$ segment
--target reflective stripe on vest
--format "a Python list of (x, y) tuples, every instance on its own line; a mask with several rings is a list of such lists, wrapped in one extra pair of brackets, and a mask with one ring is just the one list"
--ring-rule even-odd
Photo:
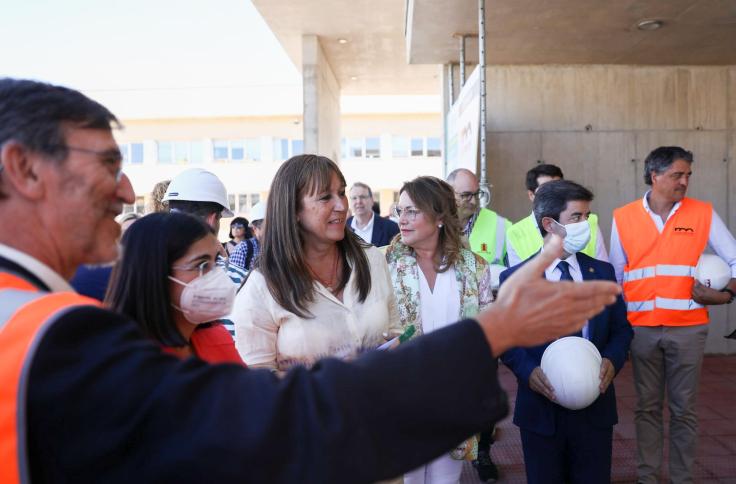
[(3, 383), (0, 387), (0, 466), (0, 482), (12, 484), (30, 482), (27, 454), (26, 425), (27, 394), (29, 373), (35, 352), (45, 333), (59, 317), (71, 309), (80, 305), (95, 305), (99, 306), (99, 302), (71, 292), (49, 294), (35, 290), (28, 290), (28, 283), (23, 279), (3, 273), (0, 282), (0, 379)]
[(666, 222), (661, 235), (640, 199), (614, 211), (614, 218), (627, 261), (623, 276), (624, 297), (627, 302), (628, 316), (630, 323), (635, 326), (684, 326), (708, 323), (708, 310), (691, 298), (696, 264), (708, 241), (712, 211), (710, 204), (684, 197), (679, 208)]
[[(528, 259), (542, 248), (543, 242), (541, 233), (532, 214), (513, 225), (508, 231), (507, 236), (510, 244), (514, 249), (516, 253), (522, 261)], [(581, 252), (591, 257), (596, 258), (596, 251), (598, 231), (598, 220), (596, 214), (590, 214), (588, 220), (590, 227), (590, 239), (588, 243)]]
[(506, 252), (505, 244), (507, 227), (511, 224), (504, 218), (499, 216), (493, 211), (488, 209), (482, 208), (479, 212), (468, 240), (472, 252), (485, 259), (488, 263), (499, 264), (503, 265)]
[(689, 277), (694, 277), (695, 273), (695, 267), (693, 266), (665, 264), (658, 264), (656, 266), (624, 271), (623, 282), (627, 282), (660, 276)]
[(653, 300), (643, 301), (631, 301), (627, 302), (627, 310), (630, 312), (635, 312), (652, 311), (656, 308), (671, 310), (690, 310), (703, 308), (703, 306), (691, 299), (677, 299), (657, 297)]

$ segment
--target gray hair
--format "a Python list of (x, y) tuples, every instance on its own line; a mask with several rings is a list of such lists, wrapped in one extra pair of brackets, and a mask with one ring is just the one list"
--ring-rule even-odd
[(680, 147), (674, 146), (663, 146), (655, 149), (648, 155), (645, 161), (644, 176), (644, 180), (647, 185), (652, 185), (651, 173), (654, 172), (659, 175), (668, 169), (674, 161), (680, 159), (692, 164), (694, 161), (692, 152), (686, 150)]

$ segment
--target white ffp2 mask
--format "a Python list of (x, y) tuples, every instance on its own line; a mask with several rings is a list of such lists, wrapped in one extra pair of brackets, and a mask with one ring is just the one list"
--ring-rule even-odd
[(184, 286), (178, 307), (172, 303), (172, 306), (181, 311), (186, 319), (194, 325), (216, 320), (225, 316), (231, 312), (236, 293), (235, 285), (221, 268), (215, 267), (209, 272), (187, 283), (170, 276), (169, 279)]

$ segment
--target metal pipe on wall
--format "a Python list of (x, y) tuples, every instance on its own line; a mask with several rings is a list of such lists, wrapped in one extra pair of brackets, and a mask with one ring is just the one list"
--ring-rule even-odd
[(486, 130), (487, 123), (486, 106), (486, 55), (485, 40), (486, 36), (485, 23), (485, 0), (479, 0), (478, 8), (479, 28), (479, 63), (478, 67), (480, 70), (480, 123), (479, 127), (480, 135), (480, 187), (481, 193), (480, 206), (485, 207), (490, 205), (491, 194), (487, 176)]
[(448, 96), (449, 104), (448, 108), (451, 108), (454, 102), (454, 64), (450, 63), (448, 65)]
[(466, 35), (459, 35), (459, 43), (460, 53), (459, 68), (460, 78), (459, 83), (461, 90), (464, 85), (466, 79), (465, 72), (465, 64), (466, 66), (465, 57), (465, 43)]

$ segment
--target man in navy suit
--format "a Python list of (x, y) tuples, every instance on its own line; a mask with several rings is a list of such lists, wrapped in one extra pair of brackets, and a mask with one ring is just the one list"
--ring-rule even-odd
[[(580, 410), (568, 410), (555, 403), (555, 391), (540, 366), (542, 356), (549, 343), (531, 348), (513, 348), (502, 355), (501, 359), (517, 376), (518, 388), (513, 421), (520, 429), (528, 483), (610, 483), (613, 426), (617, 423), (616, 403), (613, 379), (624, 363), (633, 335), (623, 300), (619, 295), (617, 302), (589, 320), (577, 336), (582, 336), (596, 345), (602, 357), (600, 395), (590, 406)], [(590, 227), (587, 221), (593, 194), (585, 188), (571, 181), (559, 180), (542, 185), (536, 194), (534, 202), (534, 215), (544, 238), (553, 233), (564, 237), (564, 251), (561, 259), (557, 259), (545, 270), (545, 278), (555, 281), (615, 280), (614, 268), (609, 263), (592, 258), (580, 252), (590, 240)], [(501, 284), (526, 261), (503, 272), (500, 279)]]
[(381, 247), (389, 244), (394, 236), (399, 233), (399, 228), (396, 223), (388, 219), (381, 217), (373, 211), (374, 199), (373, 201), (372, 191), (368, 185), (360, 182), (355, 182), (351, 188), (349, 194), (353, 216), (346, 221), (348, 227), (365, 241), (372, 244), (377, 247)]

